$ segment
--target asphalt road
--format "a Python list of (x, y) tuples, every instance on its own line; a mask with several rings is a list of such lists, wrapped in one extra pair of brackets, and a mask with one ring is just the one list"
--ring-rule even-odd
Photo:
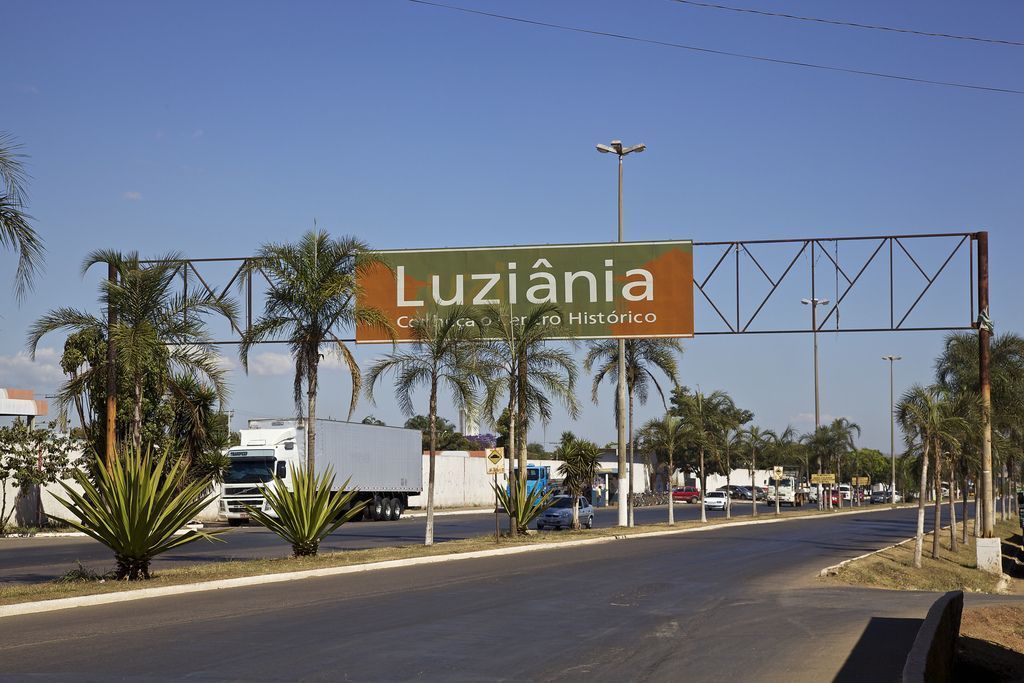
[[(51, 580), (76, 567), (78, 563), (102, 573), (114, 567), (111, 552), (97, 542), (86, 537), (72, 538), (16, 538), (0, 539), (0, 583), (25, 583)], [(272, 533), (260, 527), (251, 526), (232, 529), (220, 537), (225, 543), (197, 541), (160, 556), (152, 565), (155, 570), (200, 563), (253, 558), (283, 557), (290, 555), (290, 546)], [(420, 517), (392, 522), (359, 522), (347, 524), (326, 539), (321, 548), (324, 552), (422, 543), (425, 530), (425, 519)], [(435, 518), (435, 539), (440, 542), (494, 533), (494, 515), (476, 513), (463, 515), (440, 515)], [(639, 524), (666, 521), (667, 506), (647, 508), (636, 508), (635, 521)], [(597, 508), (595, 526), (607, 527), (617, 525), (617, 510), (613, 508)], [(699, 506), (676, 504), (676, 519), (699, 519)], [(752, 507), (749, 503), (736, 503), (731, 511), (734, 517), (750, 516)], [(760, 504), (758, 515), (774, 515), (774, 508)], [(725, 517), (723, 512), (708, 511), (709, 518)], [(783, 514), (792, 513), (794, 509), (782, 507)]]
[(0, 619), (0, 679), (21, 681), (33, 677), (71, 681), (196, 679), (200, 680), (507, 681), (601, 681), (756, 680), (760, 681), (895, 680), (918, 624), (936, 595), (834, 588), (813, 578), (822, 567), (912, 535), (916, 511), (907, 509), (852, 516), (808, 519), (776, 524), (716, 529), (705, 532), (364, 573)]

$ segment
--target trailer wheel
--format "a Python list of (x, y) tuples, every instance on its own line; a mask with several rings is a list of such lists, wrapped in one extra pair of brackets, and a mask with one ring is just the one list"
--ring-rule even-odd
[(379, 496), (374, 496), (368, 508), (370, 509), (370, 519), (374, 521), (379, 521), (383, 519), (383, 499)]
[(392, 519), (393, 509), (393, 502), (391, 498), (385, 497), (381, 499), (381, 514), (379, 519), (382, 521), (386, 521)]
[(396, 496), (395, 498), (391, 499), (391, 513), (389, 517), (390, 521), (397, 521), (401, 516), (403, 509), (402, 500)]

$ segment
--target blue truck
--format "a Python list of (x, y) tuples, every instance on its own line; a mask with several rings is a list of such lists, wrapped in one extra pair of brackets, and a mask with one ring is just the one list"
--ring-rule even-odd
[[(550, 466), (544, 465), (535, 465), (527, 464), (526, 469), (526, 490), (528, 494), (537, 489), (542, 493), (552, 488)], [(519, 471), (517, 467), (514, 471), (514, 476), (519, 476)]]

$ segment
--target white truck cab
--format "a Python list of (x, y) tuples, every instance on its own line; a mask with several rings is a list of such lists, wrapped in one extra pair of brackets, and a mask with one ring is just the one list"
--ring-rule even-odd
[(252, 420), (248, 430), (241, 430), (241, 444), (228, 450), (230, 465), (224, 476), (220, 506), (220, 513), (225, 516), (230, 525), (235, 526), (245, 522), (250, 518), (245, 506), (256, 507), (272, 515), (272, 510), (266, 505), (262, 488), (276, 477), (290, 487), (290, 472), (305, 462), (304, 445), (304, 430), (284, 421)]

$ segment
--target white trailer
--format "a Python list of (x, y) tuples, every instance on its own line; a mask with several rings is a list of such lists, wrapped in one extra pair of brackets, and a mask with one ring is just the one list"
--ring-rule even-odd
[[(422, 435), (418, 430), (321, 419), (316, 421), (315, 469), (317, 476), (331, 466), (335, 474), (335, 485), (340, 487), (348, 479), (348, 489), (358, 491), (354, 501), (367, 500), (366, 520), (397, 520), (407, 507), (409, 497), (422, 492)], [(248, 422), (248, 429), (241, 431), (241, 444), (227, 451), (231, 462), (223, 482), (219, 512), (233, 526), (249, 522), (246, 505), (274, 514), (264, 500), (263, 487), (277, 478), (290, 487), (294, 468), (307, 465), (305, 423), (295, 419), (255, 419)]]

